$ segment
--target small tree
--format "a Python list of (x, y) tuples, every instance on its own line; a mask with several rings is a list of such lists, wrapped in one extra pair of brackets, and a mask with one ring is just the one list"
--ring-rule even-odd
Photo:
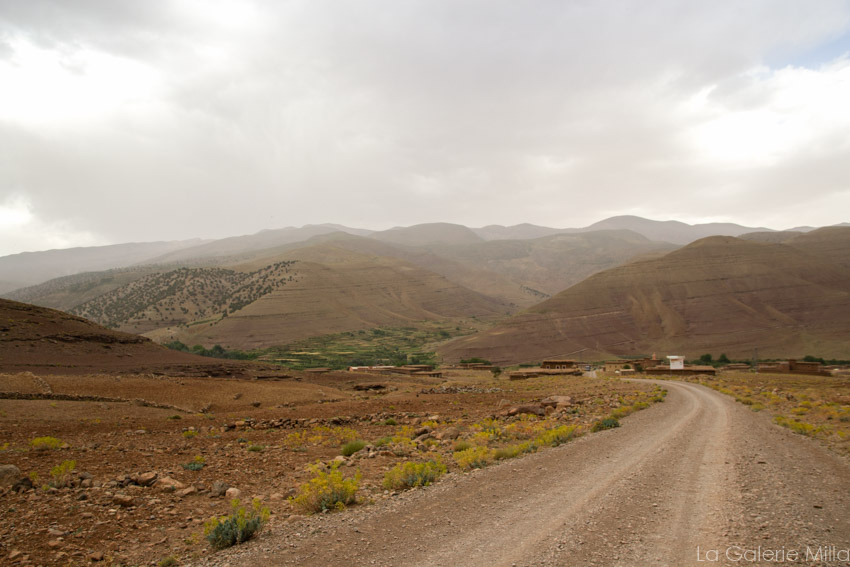
[(718, 362), (725, 364), (727, 364), (731, 363), (731, 361), (727, 356), (725, 353), (722, 353), (718, 359)]
[(498, 366), (494, 366), (491, 370), (494, 379), (498, 379), (502, 372), (502, 369)]
[(711, 354), (704, 354), (699, 358), (699, 362), (705, 364), (709, 365), (713, 363), (713, 358)]

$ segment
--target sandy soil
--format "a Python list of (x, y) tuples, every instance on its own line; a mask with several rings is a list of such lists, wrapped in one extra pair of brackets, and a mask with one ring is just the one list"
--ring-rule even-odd
[(770, 565), (775, 564), (850, 565), (850, 465), (814, 441), (779, 428), (766, 418), (705, 387), (682, 383), (664, 383), (670, 392), (666, 402), (627, 418), (622, 428), (592, 435), (554, 449), (467, 474), (453, 474), (435, 486), (408, 492), (372, 506), (271, 527), (254, 541), (192, 564), (212, 566), (263, 565), (510, 565), (625, 565)]

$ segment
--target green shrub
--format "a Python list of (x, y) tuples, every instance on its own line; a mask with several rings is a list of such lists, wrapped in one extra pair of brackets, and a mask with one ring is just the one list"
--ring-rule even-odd
[(263, 506), (259, 500), (255, 499), (252, 503), (252, 507), (247, 509), (240, 505), (240, 501), (235, 499), (231, 502), (233, 511), (229, 516), (215, 517), (209, 519), (204, 525), (204, 535), (214, 549), (221, 549), (245, 542), (252, 538), (255, 533), (260, 530), (264, 523), (268, 520), (270, 512), (268, 508)]
[(355, 502), (356, 495), (361, 479), (359, 470), (353, 478), (345, 478), (338, 468), (340, 463), (333, 463), (329, 470), (325, 470), (321, 462), (309, 466), (309, 469), (315, 476), (306, 483), (301, 485), (296, 496), (290, 497), (290, 502), (297, 508), (309, 514), (331, 510), (340, 510)]
[(31, 440), (30, 443), (31, 447), (35, 450), (48, 450), (59, 449), (63, 445), (62, 441), (54, 437), (48, 436), (43, 437), (38, 437)]
[(534, 444), (539, 447), (544, 446), (557, 446), (568, 441), (574, 437), (578, 426), (572, 425), (562, 425), (558, 427), (544, 431), (535, 438)]
[(384, 436), (374, 441), (373, 444), (377, 447), (382, 447), (386, 446), (392, 442), (392, 438), (388, 436)]
[(182, 464), (182, 467), (187, 470), (194, 471), (199, 471), (204, 468), (205, 464), (205, 459), (201, 456), (196, 456), (192, 461), (188, 463)]
[(172, 555), (165, 558), (158, 562), (157, 567), (175, 567), (179, 565), (179, 560), (174, 556)]
[(791, 419), (781, 415), (779, 415), (774, 417), (774, 421), (778, 424), (789, 429), (794, 432), (803, 435), (810, 436), (819, 433), (825, 429), (812, 424), (800, 421), (795, 419)]
[(493, 459), (493, 451), (485, 446), (475, 446), (464, 450), (458, 451), (453, 454), (453, 458), (459, 467), (466, 469), (481, 468), (487, 465)]
[(453, 452), (458, 452), (466, 450), (472, 447), (472, 444), (466, 440), (461, 439), (454, 442), (453, 447)]
[(398, 425), (398, 423), (396, 419), (392, 418), (387, 418), (383, 423), (384, 425), (389, 426), (393, 426)]
[(366, 442), (362, 440), (356, 440), (349, 442), (342, 446), (341, 453), (344, 456), (348, 457), (361, 450), (366, 446)]
[(197, 436), (197, 431), (193, 430), (187, 430), (182, 433), (183, 437), (187, 439), (193, 438)]
[(493, 455), (494, 459), (499, 460), (511, 459), (517, 457), (522, 454), (536, 451), (536, 447), (530, 440), (522, 443), (500, 448), (494, 450)]
[(418, 486), (426, 486), (435, 481), (446, 472), (446, 466), (440, 462), (434, 460), (420, 463), (408, 462), (398, 463), (390, 470), (385, 473), (383, 483), (384, 489), (393, 490), (412, 488)]
[(50, 486), (57, 488), (63, 488), (70, 485), (72, 472), (76, 469), (76, 462), (73, 460), (65, 460), (59, 465), (52, 468), (50, 472), (51, 477)]
[(616, 418), (610, 417), (595, 422), (592, 427), (592, 431), (594, 432), (621, 427), (619, 422)]
[(255, 444), (251, 444), (247, 449), (248, 451), (253, 452), (262, 452), (267, 448), (263, 445)]

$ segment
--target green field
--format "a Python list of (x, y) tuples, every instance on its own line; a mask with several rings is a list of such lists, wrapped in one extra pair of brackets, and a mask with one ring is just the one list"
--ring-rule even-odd
[(252, 359), (278, 364), (297, 370), (319, 367), (335, 369), (344, 369), (351, 366), (423, 364), (437, 364), (435, 349), (437, 344), (458, 336), (474, 333), (482, 323), (474, 321), (460, 325), (455, 322), (419, 322), (417, 327), (378, 328), (325, 335), (283, 345), (250, 351), (226, 350), (217, 345), (209, 349), (197, 345), (190, 347), (178, 342), (165, 344), (170, 348), (218, 358)]

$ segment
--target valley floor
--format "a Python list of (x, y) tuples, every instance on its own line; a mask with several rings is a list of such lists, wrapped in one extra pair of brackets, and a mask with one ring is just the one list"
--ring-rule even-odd
[(200, 561), (197, 565), (456, 565), (473, 566), (602, 565), (611, 566), (766, 565), (771, 564), (850, 565), (850, 467), (846, 459), (827, 451), (818, 443), (774, 425), (769, 418), (704, 387), (688, 383), (663, 382), (670, 393), (666, 401), (628, 418), (620, 429), (587, 436), (563, 446), (467, 474), (453, 474), (435, 486), (342, 514), (312, 517), (264, 531), (257, 540)]

